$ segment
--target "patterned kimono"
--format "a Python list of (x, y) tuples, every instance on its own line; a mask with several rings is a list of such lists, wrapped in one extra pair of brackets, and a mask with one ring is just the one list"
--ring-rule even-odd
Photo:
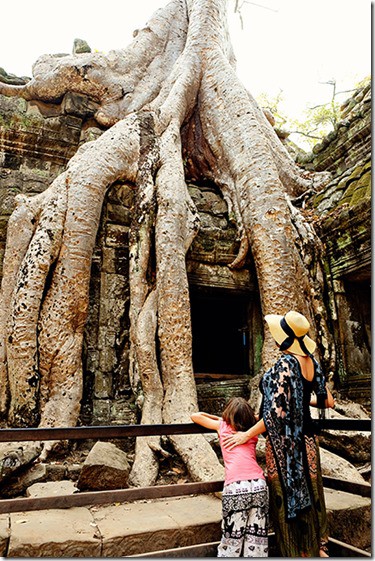
[(313, 357), (315, 372), (313, 380), (309, 383), (302, 375), (298, 359), (292, 355), (284, 355), (264, 375), (259, 386), (263, 395), (262, 414), (267, 431), (266, 456), (267, 472), (270, 494), (270, 519), (273, 525), (280, 554), (285, 557), (318, 557), (320, 548), (327, 540), (327, 521), (320, 465), (318, 442), (315, 436), (318, 432), (316, 423), (311, 419), (309, 406), (312, 390), (316, 393), (319, 407), (323, 407), (327, 396), (324, 376), (319, 365)]

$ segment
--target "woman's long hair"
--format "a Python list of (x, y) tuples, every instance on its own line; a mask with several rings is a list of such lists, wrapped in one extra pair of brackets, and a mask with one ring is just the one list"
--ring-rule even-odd
[(255, 424), (256, 420), (254, 412), (252, 408), (249, 404), (244, 398), (240, 397), (234, 397), (229, 400), (222, 414), (222, 419), (231, 426), (234, 430), (239, 431), (245, 431)]

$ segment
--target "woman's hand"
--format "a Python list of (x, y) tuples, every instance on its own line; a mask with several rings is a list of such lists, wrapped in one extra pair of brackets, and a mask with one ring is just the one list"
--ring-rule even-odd
[(245, 444), (249, 439), (247, 432), (243, 432), (239, 431), (232, 434), (233, 435), (228, 435), (223, 437), (223, 443), (224, 447), (230, 450), (239, 445)]
[(266, 429), (263, 418), (262, 418), (252, 427), (245, 432), (238, 431), (231, 434), (223, 437), (223, 445), (226, 449), (231, 450), (236, 446), (244, 444), (253, 438), (265, 432)]

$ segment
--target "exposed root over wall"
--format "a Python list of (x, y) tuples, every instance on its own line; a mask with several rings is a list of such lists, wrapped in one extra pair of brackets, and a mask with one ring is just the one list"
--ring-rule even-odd
[[(230, 266), (241, 268), (250, 251), (255, 262), (263, 314), (298, 309), (314, 321), (317, 310), (315, 299), (319, 273), (311, 286), (311, 272), (295, 229), (297, 219), (286, 195), (296, 196), (327, 177), (302, 172), (293, 162), (258, 106), (235, 75), (235, 61), (227, 30), (225, 0), (174, 0), (156, 13), (127, 49), (103, 55), (95, 53), (58, 58), (45, 56), (35, 63), (33, 80), (24, 86), (0, 85), (0, 93), (47, 101), (61, 98), (67, 90), (90, 95), (100, 106), (95, 119), (109, 129), (97, 140), (81, 147), (64, 172), (45, 193), (33, 199), (21, 200), (9, 223), (0, 313), (2, 332), (0, 353), (1, 409), (11, 425), (69, 426), (77, 423), (82, 391), (82, 337), (87, 314), (91, 259), (105, 192), (117, 179), (130, 182), (138, 189), (130, 237), (130, 377), (133, 389), (143, 404), (142, 423), (186, 423), (197, 408), (197, 396), (192, 366), (192, 342), (186, 254), (199, 228), (199, 217), (184, 180), (187, 169), (216, 183), (228, 205), (230, 216), (236, 222), (241, 243), (239, 255)], [(223, 470), (206, 439), (202, 435), (170, 437), (195, 480), (222, 479)], [(158, 437), (138, 441), (131, 480), (136, 485), (151, 485), (158, 475), (158, 455), (163, 453)], [(263, 362), (266, 367), (271, 361), (271, 342), (266, 338), (263, 350)], [(303, 228), (303, 217), (298, 215), (299, 231)], [(54, 443), (45, 445), (45, 455)]]

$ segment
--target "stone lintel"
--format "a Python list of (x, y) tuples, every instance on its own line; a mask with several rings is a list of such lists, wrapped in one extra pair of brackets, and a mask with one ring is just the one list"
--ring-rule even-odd
[(242, 292), (254, 292), (254, 283), (249, 269), (245, 269), (233, 270), (226, 266), (214, 264), (201, 263), (197, 261), (187, 260), (187, 269), (189, 284), (195, 286), (199, 286), (215, 288), (221, 288), (230, 290), (234, 290)]

